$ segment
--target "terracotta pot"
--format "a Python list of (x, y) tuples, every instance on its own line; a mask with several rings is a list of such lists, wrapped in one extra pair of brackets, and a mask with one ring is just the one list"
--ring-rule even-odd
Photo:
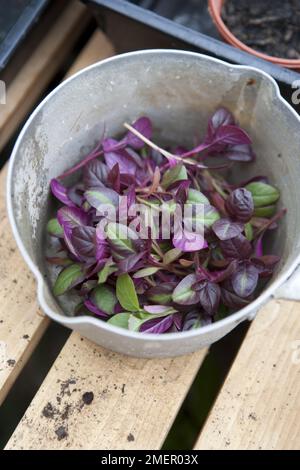
[(208, 6), (210, 14), (218, 30), (221, 35), (227, 42), (244, 51), (254, 55), (258, 57), (271, 62), (275, 64), (283, 66), (287, 68), (296, 69), (300, 69), (300, 60), (296, 59), (292, 59), (280, 58), (268, 55), (258, 51), (248, 46), (239, 40), (228, 28), (225, 24), (222, 18), (222, 7), (225, 0), (208, 0)]

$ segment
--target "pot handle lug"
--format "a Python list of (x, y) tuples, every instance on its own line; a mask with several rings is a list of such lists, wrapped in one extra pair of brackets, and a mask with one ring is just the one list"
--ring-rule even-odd
[(274, 295), (275, 299), (280, 299), (300, 301), (300, 266), (299, 264), (293, 273), (284, 284), (277, 289)]

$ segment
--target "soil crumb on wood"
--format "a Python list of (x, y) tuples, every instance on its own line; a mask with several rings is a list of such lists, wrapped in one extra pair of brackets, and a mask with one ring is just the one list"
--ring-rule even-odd
[(222, 12), (222, 17), (226, 25), (237, 38), (247, 45), (256, 50), (272, 56), (291, 59), (300, 59), (300, 0), (250, 0), (225, 0)]
[(133, 434), (131, 433), (129, 433), (127, 437), (127, 441), (131, 442), (135, 440), (135, 438)]
[(8, 366), (13, 367), (16, 363), (16, 361), (12, 359), (8, 359), (7, 362)]
[(66, 428), (63, 426), (59, 426), (55, 431), (56, 436), (57, 434), (57, 438), (59, 441), (61, 440), (68, 437), (68, 433)]
[(50, 418), (50, 419), (54, 418), (54, 417), (58, 412), (58, 410), (54, 407), (53, 406), (49, 401), (45, 406), (42, 411), (42, 415), (46, 418)]
[(86, 392), (82, 395), (82, 399), (85, 405), (90, 405), (92, 402), (94, 398), (94, 393), (92, 392)]

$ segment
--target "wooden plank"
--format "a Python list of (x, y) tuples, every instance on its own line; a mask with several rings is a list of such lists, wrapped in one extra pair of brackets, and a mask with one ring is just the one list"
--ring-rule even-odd
[[(5, 183), (7, 168), (5, 167), (0, 173), (0, 256), (1, 260), (0, 275), (0, 296), (1, 300), (0, 309), (0, 405), (4, 399), (49, 324), (49, 320), (39, 310), (36, 299), (36, 284), (27, 266), (23, 260), (16, 246), (7, 217), (5, 207)], [(113, 47), (103, 33), (96, 31), (68, 72), (68, 76), (81, 68), (101, 59), (109, 56), (114, 53)], [(83, 9), (76, 6), (77, 14)], [(19, 76), (23, 76), (22, 70)]]
[(146, 360), (127, 357), (105, 350), (82, 338), (75, 332), (70, 337), (7, 445), (7, 449), (156, 449), (161, 446), (177, 412), (205, 355), (205, 350), (190, 355), (173, 359)]
[(229, 374), (197, 442), (195, 449), (278, 449), (300, 449), (300, 303), (274, 300), (265, 306), (253, 322)]
[(85, 6), (78, 1), (73, 1), (64, 9), (63, 9), (56, 22), (33, 52), (29, 60), (27, 60), (22, 69), (8, 87), (6, 95), (6, 105), (0, 105), (0, 149), (3, 148), (34, 104), (61, 66), (63, 61), (72, 49), (78, 38), (85, 28), (90, 20), (90, 16)]
[(5, 203), (5, 181), (7, 167), (0, 174), (0, 257), (1, 261), (0, 270), (0, 296), (1, 300), (0, 307), (0, 405), (38, 342), (49, 322), (47, 318), (38, 313), (39, 311), (36, 299), (36, 288), (35, 281), (27, 266), (21, 257), (15, 243), (7, 217)]

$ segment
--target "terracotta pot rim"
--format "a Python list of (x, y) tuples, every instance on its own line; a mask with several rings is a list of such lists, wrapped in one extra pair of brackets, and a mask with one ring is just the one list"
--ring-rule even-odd
[(208, 6), (210, 14), (217, 28), (221, 35), (226, 41), (242, 50), (265, 60), (273, 62), (274, 64), (281, 65), (288, 68), (300, 68), (300, 59), (289, 59), (276, 57), (265, 54), (254, 49), (248, 46), (237, 38), (230, 30), (226, 25), (223, 20), (221, 14), (222, 7), (225, 0), (208, 0)]

